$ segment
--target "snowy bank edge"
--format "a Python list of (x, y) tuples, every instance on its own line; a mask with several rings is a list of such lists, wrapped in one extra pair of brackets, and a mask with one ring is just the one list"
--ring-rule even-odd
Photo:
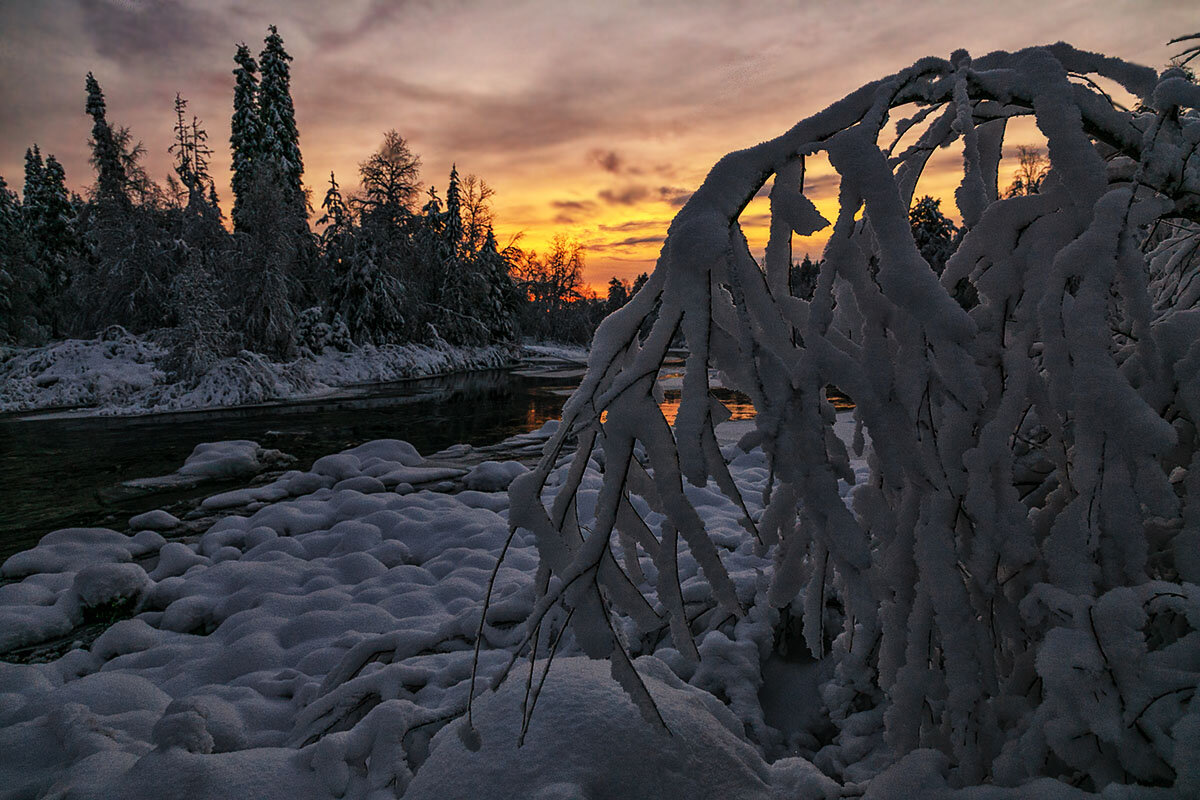
[(74, 416), (127, 416), (252, 406), (268, 403), (319, 398), (350, 387), (512, 366), (524, 353), (519, 345), (501, 344), (482, 347), (457, 347), (446, 344), (358, 346), (347, 352), (327, 350), (319, 354), (307, 353), (291, 361), (279, 363), (247, 350), (220, 360), (200, 378), (185, 382), (171, 382), (158, 364), (167, 351), (147, 339), (125, 333), (117, 338), (72, 339), (37, 348), (12, 349), (0, 366), (0, 414), (39, 411), (70, 413)]

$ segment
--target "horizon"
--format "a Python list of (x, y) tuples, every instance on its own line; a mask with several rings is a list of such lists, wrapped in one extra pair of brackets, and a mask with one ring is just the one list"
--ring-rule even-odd
[[(498, 9), (479, 2), (401, 4), (363, 0), (332, 10), (316, 4), (110, 0), (54, 0), (34, 6), (0, 1), (0, 97), (12, 112), (0, 120), (0, 174), (19, 190), (25, 149), (35, 143), (64, 163), (69, 188), (82, 194), (94, 179), (86, 156), (90, 122), (84, 111), (83, 75), (93, 70), (105, 93), (110, 119), (146, 145), (145, 168), (161, 184), (169, 172), (174, 95), (179, 92), (209, 133), (213, 173), (226, 215), (231, 203), (228, 144), (235, 46), (244, 40), (256, 54), (269, 24), (276, 24), (292, 57), (292, 90), (315, 221), (331, 169), (347, 192), (358, 187), (357, 165), (377, 149), (385, 131), (395, 127), (422, 161), (421, 180), (443, 195), (451, 166), (482, 178), (495, 190), (496, 236), (502, 245), (520, 234), (522, 247), (543, 252), (555, 233), (575, 238), (586, 247), (585, 284), (602, 295), (608, 279), (652, 271), (670, 221), (720, 156), (780, 134), (871, 78), (897, 71), (926, 55), (943, 56), (962, 46), (974, 55), (1060, 40), (1161, 69), (1175, 52), (1167, 40), (1191, 32), (1192, 9), (1184, 2), (1018, 3), (997, 11), (972, 2), (947, 8), (931, 0), (891, 15), (893, 24), (859, 43), (855, 30), (902, 8), (898, 2), (849, 11), (826, 1), (781, 8), (725, 2), (564, 6), (531, 0)], [(919, 194), (933, 194), (956, 222), (951, 173), (962, 157), (952, 148), (937, 154)], [(812, 163), (806, 187), (822, 212), (836, 206), (836, 183), (826, 163)], [(755, 199), (742, 218), (757, 253), (765, 242), (766, 198)], [(826, 236), (796, 237), (794, 255), (819, 257)], [(1036, 146), (1039, 134), (1030, 126), (1022, 133)]]

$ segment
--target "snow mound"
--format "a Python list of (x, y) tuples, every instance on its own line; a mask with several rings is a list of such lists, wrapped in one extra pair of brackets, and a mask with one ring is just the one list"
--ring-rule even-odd
[[(318, 457), (309, 471), (289, 470), (270, 483), (227, 491), (204, 498), (200, 507), (207, 511), (219, 511), (249, 506), (258, 503), (271, 503), (288, 498), (313, 494), (326, 489), (338, 494), (348, 491), (361, 495), (389, 492), (404, 494), (412, 491), (414, 486), (425, 486), (462, 477), (468, 470), (453, 466), (429, 462), (408, 442), (392, 439), (371, 441), (339, 453)], [(262, 459), (264, 453), (287, 458), (276, 451), (259, 449), (257, 458)], [(221, 444), (255, 444), (234, 442)], [(215, 469), (225, 462), (217, 461)]]
[(226, 441), (198, 444), (178, 472), (182, 475), (216, 479), (236, 478), (254, 475), (262, 469), (264, 462), (278, 455), (279, 451), (264, 450), (256, 442), (245, 440)]
[(0, 364), (0, 411), (86, 406), (117, 406), (126, 404), (139, 394), (164, 381), (167, 375), (156, 366), (156, 361), (167, 352), (157, 345), (128, 333), (116, 325), (100, 337), (92, 340), (67, 340), (41, 348), (17, 350), (16, 354)]
[(507, 490), (514, 478), (529, 471), (523, 464), (514, 461), (502, 462), (490, 461), (485, 461), (471, 469), (463, 480), (468, 489), (484, 492), (495, 492)]
[(129, 519), (130, 528), (136, 530), (170, 530), (177, 527), (181, 524), (178, 518), (166, 511), (159, 509), (139, 514)]
[(430, 757), (417, 773), (405, 796), (406, 800), (447, 800), (483, 797), (533, 797), (545, 799), (654, 797), (662, 800), (702, 798), (771, 798), (768, 766), (741, 734), (741, 725), (716, 697), (681, 682), (662, 661), (647, 656), (636, 662), (670, 732), (647, 725), (623, 689), (611, 678), (607, 662), (574, 657), (554, 660), (522, 746), (518, 747), (526, 682), (514, 676), (493, 695), (485, 695), (475, 706), (474, 721), (482, 746), (474, 753), (462, 742), (457, 723), (444, 729), (432, 740)]
[(94, 565), (83, 568), (74, 577), (69, 595), (82, 611), (125, 601), (137, 600), (150, 584), (149, 578), (140, 566), (131, 563)]

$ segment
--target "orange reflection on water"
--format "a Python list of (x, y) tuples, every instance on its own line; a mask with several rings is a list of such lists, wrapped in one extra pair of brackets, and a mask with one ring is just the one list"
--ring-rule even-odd
[[(748, 396), (736, 391), (720, 388), (712, 388), (709, 393), (722, 403), (731, 413), (731, 420), (740, 420), (753, 419), (756, 415), (756, 410)], [(681, 390), (667, 390), (664, 394), (664, 400), (658, 405), (669, 425), (673, 425), (678, 414), (681, 401)]]
[[(709, 390), (712, 397), (720, 401), (731, 413), (730, 420), (747, 420), (756, 418), (756, 409), (748, 396), (740, 392), (723, 388), (716, 387)], [(669, 425), (674, 426), (681, 403), (681, 390), (672, 389), (664, 391), (664, 400), (659, 403), (659, 407)], [(827, 390), (827, 400), (838, 411), (853, 410), (855, 406), (852, 400), (830, 386)], [(530, 406), (527, 421), (531, 430), (541, 426), (547, 419), (558, 419), (560, 415)], [(600, 416), (601, 424), (607, 420), (608, 410), (603, 410)]]

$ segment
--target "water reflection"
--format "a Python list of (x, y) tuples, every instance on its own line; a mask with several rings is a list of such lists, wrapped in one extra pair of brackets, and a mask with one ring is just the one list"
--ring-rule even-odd
[[(750, 397), (739, 391), (719, 387), (709, 388), (710, 395), (722, 403), (731, 414), (730, 420), (742, 420), (753, 419), (757, 414)], [(681, 401), (681, 389), (669, 389), (664, 391), (664, 400), (659, 405), (669, 425), (674, 425)], [(826, 391), (827, 399), (837, 411), (853, 410), (855, 404), (844, 394), (832, 387), (828, 387)], [(682, 377), (682, 373), (663, 377)]]
[(559, 416), (564, 397), (558, 393), (573, 386), (578, 379), (519, 375), (510, 370), (491, 370), (353, 389), (330, 398), (277, 405), (127, 418), (71, 417), (44, 414), (0, 417), (0, 559), (33, 545), (48, 531), (74, 525), (123, 527), (132, 515), (151, 508), (182, 506), (223, 488), (220, 484), (138, 498), (113, 491), (123, 480), (169, 474), (181, 466), (197, 443), (247, 438), (296, 456), (298, 467), (305, 468), (320, 456), (375, 439), (398, 438), (410, 441), (423, 453), (432, 453), (456, 443), (485, 445), (537, 427)]
[[(315, 458), (375, 439), (399, 437), (428, 455), (457, 443), (485, 445), (541, 427), (546, 421), (559, 418), (565, 397), (578, 385), (582, 369), (557, 371), (491, 370), (350, 389), (324, 399), (265, 406), (136, 417), (73, 417), (50, 414), (0, 416), (0, 559), (32, 546), (48, 531), (70, 526), (102, 526), (123, 529), (130, 516), (153, 508), (187, 511), (199, 498), (229, 487), (217, 484), (139, 497), (115, 490), (125, 480), (169, 474), (179, 468), (197, 443), (247, 438), (297, 457), (297, 468), (307, 468)], [(755, 410), (746, 394), (716, 387), (711, 393), (729, 409), (734, 420), (754, 418)], [(679, 372), (665, 377), (664, 417), (673, 425), (680, 405)], [(830, 401), (839, 409), (853, 407), (848, 399), (830, 389)]]

